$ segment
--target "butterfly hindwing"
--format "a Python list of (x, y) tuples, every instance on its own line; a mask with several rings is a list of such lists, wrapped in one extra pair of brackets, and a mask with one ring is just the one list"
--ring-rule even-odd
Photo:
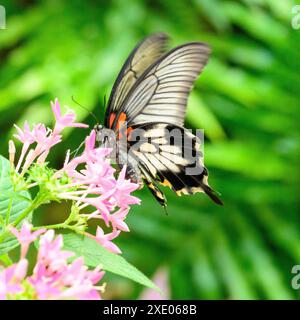
[[(185, 128), (166, 123), (151, 123), (132, 127), (133, 129), (128, 137), (129, 151), (139, 165), (142, 172), (147, 172), (146, 180), (149, 182), (154, 181), (164, 186), (171, 188), (177, 195), (186, 194), (193, 194), (199, 192), (204, 192), (211, 197), (214, 202), (221, 204), (221, 202), (214, 191), (208, 186), (208, 172), (203, 163), (203, 154), (200, 149), (201, 142), (200, 138), (194, 135)], [(151, 191), (157, 192), (161, 198), (160, 191), (153, 183)]]

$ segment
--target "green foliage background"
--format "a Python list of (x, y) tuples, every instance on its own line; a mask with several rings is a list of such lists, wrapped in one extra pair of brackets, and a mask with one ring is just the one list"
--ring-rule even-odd
[[(0, 100), (1, 154), (7, 155), (6, 143), (13, 132), (13, 122), (21, 125), (23, 121), (53, 123), (48, 101), (57, 97), (61, 102), (75, 109), (81, 121), (94, 125), (93, 120), (85, 111), (72, 102), (71, 95), (101, 118), (103, 114), (103, 96), (109, 93), (116, 75), (131, 49), (144, 36), (157, 31), (167, 32), (171, 37), (173, 46), (190, 41), (207, 41), (213, 50), (210, 62), (197, 82), (189, 101), (186, 122), (187, 128), (204, 128), (206, 137), (205, 146), (205, 160), (210, 173), (210, 184), (223, 194), (224, 207), (218, 207), (203, 195), (176, 197), (168, 190), (169, 213), (168, 217), (145, 189), (137, 193), (143, 204), (132, 209), (127, 219), (131, 232), (123, 235), (117, 241), (128, 260), (150, 277), (162, 265), (168, 270), (172, 297), (184, 299), (294, 299), (300, 297), (300, 292), (291, 288), (291, 266), (300, 264), (299, 180), (299, 168), (300, 30), (294, 30), (291, 25), (292, 14), (291, 9), (297, 1), (245, 0), (236, 1), (206, 0), (174, 1), (169, 0), (91, 1), (39, 1), (1, 1), (7, 12), (7, 30), (0, 30)], [(109, 274), (106, 298), (137, 298), (142, 287)], [(83, 130), (70, 130), (64, 144), (56, 148), (51, 160), (57, 166), (62, 162), (66, 148), (74, 149), (84, 138), (87, 132)], [(40, 221), (53, 222), (63, 218), (65, 210), (62, 206), (43, 207), (38, 214)]]

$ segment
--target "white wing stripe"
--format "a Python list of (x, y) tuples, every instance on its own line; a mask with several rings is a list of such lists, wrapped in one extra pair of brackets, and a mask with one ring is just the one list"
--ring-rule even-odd
[(123, 111), (127, 114), (128, 125), (133, 125), (145, 123), (152, 121), (155, 122), (165, 122), (183, 126), (188, 95), (193, 86), (195, 80), (203, 68), (207, 61), (210, 49), (204, 44), (200, 43), (190, 43), (174, 49), (164, 56), (154, 65), (144, 73), (130, 92), (128, 97), (124, 103)]

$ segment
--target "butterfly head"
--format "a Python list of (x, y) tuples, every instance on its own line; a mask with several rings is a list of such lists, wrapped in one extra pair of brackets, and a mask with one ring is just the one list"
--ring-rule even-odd
[(100, 132), (103, 128), (104, 127), (100, 124), (96, 124), (94, 127), (94, 129), (96, 132), (96, 133)]
[(110, 147), (110, 146), (112, 142), (112, 137), (115, 135), (111, 131), (110, 129), (106, 128), (100, 124), (96, 124), (94, 127), (94, 129), (96, 133), (96, 140), (99, 144), (101, 146), (106, 147)]
[(104, 143), (106, 139), (105, 138), (104, 134), (103, 134), (104, 129), (102, 125), (100, 124), (96, 124), (94, 127), (94, 129), (96, 133), (96, 141), (100, 143), (100, 145)]

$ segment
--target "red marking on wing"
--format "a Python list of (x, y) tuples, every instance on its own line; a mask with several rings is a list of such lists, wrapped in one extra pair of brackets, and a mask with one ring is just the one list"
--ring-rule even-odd
[[(123, 111), (118, 118), (117, 121), (115, 128), (115, 131), (119, 131), (119, 133), (118, 135), (120, 139), (122, 136), (121, 130), (120, 129), (123, 124), (126, 120), (127, 117), (125, 113)], [(109, 118), (109, 125), (111, 129), (112, 127), (116, 117), (116, 113), (112, 113)], [(126, 130), (125, 134), (126, 134), (127, 137), (127, 131), (129, 130)]]
[(114, 113), (112, 113), (109, 118), (109, 127), (111, 128), (113, 123), (116, 116), (116, 114)]
[(122, 112), (117, 120), (117, 123), (116, 130), (119, 130), (123, 122), (124, 123), (126, 120), (126, 114), (123, 112)]
[[(119, 131), (118, 136), (120, 139), (122, 136), (122, 134), (120, 129), (122, 124), (125, 122), (127, 117), (125, 113), (123, 112), (122, 112), (117, 120), (116, 128), (115, 131)], [(116, 113), (112, 113), (109, 118), (109, 126), (111, 129), (114, 122), (116, 117)], [(126, 129), (125, 134), (128, 138), (129, 134), (134, 130), (132, 129), (134, 128), (130, 127)]]
[(128, 127), (126, 131), (126, 136), (128, 137), (133, 130), (133, 128), (132, 127)]

